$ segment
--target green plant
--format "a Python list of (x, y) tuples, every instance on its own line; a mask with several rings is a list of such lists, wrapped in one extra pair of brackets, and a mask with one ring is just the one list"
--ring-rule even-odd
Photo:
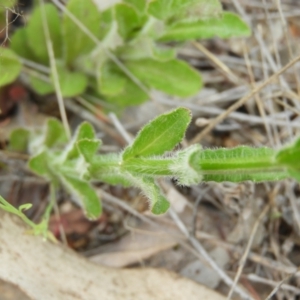
[(162, 115), (153, 120), (141, 129), (132, 143), (120, 153), (99, 154), (98, 150), (102, 142), (96, 138), (92, 126), (88, 123), (82, 123), (76, 131), (71, 141), (68, 141), (61, 123), (55, 119), (49, 119), (45, 127), (34, 132), (23, 129), (16, 130), (11, 134), (10, 147), (18, 151), (27, 149), (31, 155), (29, 162), (29, 168), (37, 174), (47, 179), (55, 189), (60, 185), (67, 189), (84, 209), (88, 218), (97, 218), (101, 213), (101, 203), (92, 185), (96, 181), (105, 182), (113, 185), (118, 184), (138, 187), (149, 199), (152, 212), (156, 214), (161, 214), (167, 211), (169, 204), (156, 181), (159, 177), (175, 177), (179, 185), (188, 185), (197, 184), (203, 181), (213, 181), (220, 182), (224, 181), (239, 182), (249, 180), (256, 182), (278, 180), (291, 177), (300, 180), (300, 163), (298, 157), (300, 149), (300, 138), (290, 145), (277, 150), (264, 147), (257, 148), (242, 146), (231, 149), (201, 149), (200, 145), (193, 145), (185, 149), (171, 152), (176, 145), (182, 140), (191, 119), (190, 111), (184, 108), (179, 108)]
[[(183, 61), (176, 58), (176, 51), (178, 43), (196, 39), (204, 39), (217, 36), (223, 38), (243, 36), (249, 35), (250, 31), (246, 24), (235, 14), (228, 12), (223, 12), (219, 0), (206, 1), (202, 0), (153, 0), (149, 2), (140, 0), (124, 0), (103, 11), (99, 11), (92, 0), (68, 0), (65, 10), (61, 16), (55, 6), (49, 3), (37, 6), (30, 17), (28, 25), (16, 31), (11, 38), (10, 49), (1, 49), (0, 54), (1, 69), (5, 68), (10, 74), (0, 82), (0, 87), (15, 80), (21, 71), (21, 65), (25, 64), (30, 86), (38, 93), (42, 95), (54, 92), (53, 75), (50, 70), (49, 56), (47, 42), (51, 41), (55, 62), (59, 77), (60, 88), (64, 97), (70, 97), (82, 94), (97, 96), (120, 107), (139, 104), (148, 99), (149, 89), (153, 88), (171, 95), (186, 97), (196, 93), (202, 86), (201, 78), (198, 72)], [(48, 41), (45, 34), (47, 30), (49, 34)]]

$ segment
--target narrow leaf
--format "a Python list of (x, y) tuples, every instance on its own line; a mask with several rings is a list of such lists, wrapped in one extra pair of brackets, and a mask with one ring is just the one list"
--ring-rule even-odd
[(245, 37), (250, 35), (251, 33), (250, 29), (244, 21), (242, 21), (240, 17), (233, 13), (229, 12), (224, 12), (223, 17), (204, 20), (193, 22), (188, 21), (186, 22), (177, 23), (167, 28), (163, 34), (160, 38), (160, 41), (183, 41), (197, 39), (206, 39), (216, 37), (224, 38), (237, 37)]
[(132, 61), (128, 61), (125, 63), (129, 70), (138, 78), (147, 85), (156, 89), (164, 92), (168, 94), (183, 97), (187, 97), (192, 95), (198, 92), (202, 86), (202, 82), (201, 78), (199, 74), (196, 70), (192, 68), (185, 62), (174, 59), (166, 61), (159, 61), (152, 59), (141, 59), (143, 60)]
[[(73, 63), (76, 58), (81, 55), (86, 54), (92, 51), (96, 46), (95, 42), (66, 14), (65, 14), (63, 18), (63, 33), (65, 49), (65, 60), (67, 64)], [(101, 18), (101, 14), (92, 0), (68, 0), (66, 7), (69, 11), (75, 17), (95, 36), (99, 35), (99, 30)]]
[(22, 66), (21, 63), (18, 58), (12, 50), (6, 48), (0, 47), (0, 68), (1, 72), (0, 81), (0, 87), (11, 83), (16, 80), (19, 75), (21, 71)]
[(134, 141), (132, 145), (126, 148), (123, 153), (123, 160), (125, 161), (131, 158), (143, 157), (157, 155), (163, 155), (166, 151), (170, 151), (183, 139), (186, 130), (191, 120), (191, 115), (189, 110), (184, 108), (179, 108), (169, 112), (161, 115), (149, 123), (141, 129)]
[(92, 219), (97, 219), (100, 215), (102, 211), (100, 200), (95, 191), (88, 182), (80, 179), (71, 175), (63, 174), (61, 178), (63, 184), (72, 195), (76, 197), (76, 199), (80, 201), (85, 211), (87, 218)]

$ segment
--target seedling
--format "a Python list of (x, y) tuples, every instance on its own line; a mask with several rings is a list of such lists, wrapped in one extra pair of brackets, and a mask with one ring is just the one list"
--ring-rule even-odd
[(104, 182), (114, 185), (133, 186), (139, 188), (149, 199), (151, 210), (154, 214), (162, 214), (166, 212), (170, 205), (160, 188), (156, 180), (163, 177), (175, 178), (179, 185), (191, 185), (206, 181), (220, 182), (224, 181), (239, 182), (249, 180), (254, 182), (273, 181), (291, 177), (300, 180), (300, 166), (298, 155), (300, 148), (300, 138), (290, 145), (278, 150), (265, 147), (257, 148), (242, 146), (231, 149), (203, 149), (198, 145), (193, 145), (185, 149), (172, 152), (174, 148), (184, 137), (187, 128), (191, 120), (191, 112), (185, 108), (178, 108), (170, 112), (161, 115), (144, 126), (137, 135), (133, 142), (120, 153), (100, 154), (98, 151), (101, 145), (101, 140), (95, 138), (95, 134), (91, 125), (85, 121), (78, 127), (71, 141), (67, 140), (62, 124), (57, 119), (49, 119), (44, 128), (36, 131), (26, 131), (19, 129), (12, 132), (10, 142), (11, 148), (19, 151), (27, 149), (31, 156), (28, 166), (32, 171), (48, 180), (54, 188), (62, 186), (73, 195), (78, 204), (82, 206), (88, 218), (93, 219), (98, 218), (101, 213), (101, 202), (93, 187), (92, 182)]

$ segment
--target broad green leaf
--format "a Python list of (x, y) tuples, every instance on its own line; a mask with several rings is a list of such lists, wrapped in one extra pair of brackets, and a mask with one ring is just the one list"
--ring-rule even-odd
[(11, 83), (15, 81), (19, 75), (21, 71), (22, 65), (18, 58), (12, 50), (6, 48), (0, 47), (0, 68), (1, 72), (0, 81), (0, 87)]
[(57, 67), (58, 74), (60, 87), (63, 97), (71, 97), (76, 96), (81, 94), (86, 90), (88, 83), (88, 81), (86, 75), (80, 72), (69, 71), (68, 69), (63, 66), (58, 64)]
[(115, 5), (115, 14), (118, 25), (118, 30), (121, 36), (125, 39), (130, 38), (134, 30), (139, 28), (141, 20), (137, 12), (132, 6), (125, 3), (120, 3)]
[(63, 144), (67, 142), (68, 140), (63, 124), (58, 120), (54, 118), (50, 118), (47, 120), (45, 136), (44, 145), (49, 148)]
[(128, 160), (132, 158), (144, 157), (156, 155), (163, 155), (166, 151), (170, 151), (183, 139), (186, 130), (191, 120), (191, 114), (189, 110), (184, 108), (179, 108), (170, 112), (160, 115), (145, 126), (141, 130), (131, 145), (126, 148), (123, 153), (123, 159), (124, 161)]
[(149, 95), (141, 89), (138, 85), (128, 78), (125, 74), (120, 72), (119, 75), (123, 77), (125, 81), (124, 87), (123, 88), (121, 92), (115, 95), (110, 96), (106, 96), (106, 100), (111, 103), (115, 104), (120, 107), (123, 107), (133, 105), (137, 105), (142, 103), (149, 99)]
[(100, 70), (98, 74), (98, 91), (102, 94), (106, 96), (112, 96), (120, 94), (123, 90), (125, 86), (127, 79), (114, 63), (110, 61), (107, 61), (102, 65)]
[(251, 33), (250, 29), (244, 21), (242, 21), (240, 17), (233, 13), (225, 11), (222, 18), (215, 18), (193, 22), (185, 22), (177, 23), (166, 28), (165, 31), (160, 38), (160, 41), (183, 41), (197, 39), (204, 39), (216, 37), (224, 38), (237, 37), (242, 37), (249, 36)]
[(28, 163), (30, 170), (39, 175), (43, 177), (45, 177), (49, 179), (53, 176), (50, 175), (50, 172), (48, 166), (48, 162), (49, 158), (46, 151), (42, 151), (42, 152), (36, 155), (31, 157)]
[(146, 0), (123, 0), (123, 2), (131, 5), (140, 13), (142, 14), (145, 11), (147, 2)]
[[(45, 34), (43, 23), (42, 15), (42, 7), (37, 7), (33, 12), (27, 26), (26, 33), (28, 44), (38, 61), (48, 65), (48, 53)], [(58, 58), (62, 56), (62, 35), (60, 26), (60, 19), (58, 11), (54, 5), (47, 3), (48, 4), (43, 4), (44, 6), (51, 42), (53, 49), (55, 57)]]
[(81, 155), (83, 155), (83, 156), (87, 162), (91, 162), (96, 153), (99, 148), (101, 144), (101, 142), (100, 140), (90, 139), (84, 138), (86, 139), (79, 140), (77, 143), (77, 147)]
[(166, 61), (159, 61), (152, 59), (142, 59), (144, 60), (131, 61), (127, 61), (125, 64), (130, 71), (139, 79), (147, 85), (158, 90), (160, 90), (168, 94), (183, 97), (187, 97), (192, 95), (198, 92), (202, 86), (202, 81), (199, 73), (183, 61), (178, 60), (174, 59)]
[(42, 95), (47, 95), (55, 92), (55, 89), (52, 83), (46, 81), (41, 79), (38, 77), (34, 76), (30, 76), (29, 78), (30, 86), (37, 94)]
[(84, 210), (87, 217), (88, 218), (93, 220), (98, 218), (101, 214), (102, 210), (100, 200), (95, 191), (89, 183), (76, 177), (71, 174), (61, 174), (60, 178), (63, 184), (71, 194), (79, 200), (82, 205)]
[(29, 138), (29, 134), (30, 134), (29, 130), (23, 128), (20, 128), (13, 130), (10, 135), (9, 142), (9, 149), (11, 149), (13, 151), (18, 151), (22, 152), (27, 150), (28, 142)]
[[(74, 22), (66, 13), (63, 18), (63, 24), (62, 22), (65, 51), (65, 60), (67, 64), (72, 64), (77, 57), (81, 55), (86, 54), (92, 51), (96, 46), (94, 41), (80, 28)], [(73, 16), (77, 18), (94, 36), (98, 36), (101, 18), (101, 14), (97, 7), (92, 0), (68, 0), (66, 7)]]
[(15, 31), (10, 40), (10, 47), (15, 53), (21, 57), (34, 61), (36, 60), (36, 58), (33, 52), (29, 46), (27, 36), (27, 27), (23, 27)]

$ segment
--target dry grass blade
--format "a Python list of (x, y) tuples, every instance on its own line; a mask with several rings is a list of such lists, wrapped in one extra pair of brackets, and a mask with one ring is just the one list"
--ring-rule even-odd
[(248, 94), (235, 103), (225, 111), (216, 118), (201, 132), (194, 138), (192, 139), (191, 144), (198, 143), (202, 140), (204, 136), (210, 132), (215, 126), (223, 120), (232, 112), (236, 110), (241, 106), (264, 88), (269, 84), (275, 79), (282, 74), (287, 70), (297, 63), (300, 59), (300, 55), (299, 55), (270, 77), (266, 80), (260, 84)]

